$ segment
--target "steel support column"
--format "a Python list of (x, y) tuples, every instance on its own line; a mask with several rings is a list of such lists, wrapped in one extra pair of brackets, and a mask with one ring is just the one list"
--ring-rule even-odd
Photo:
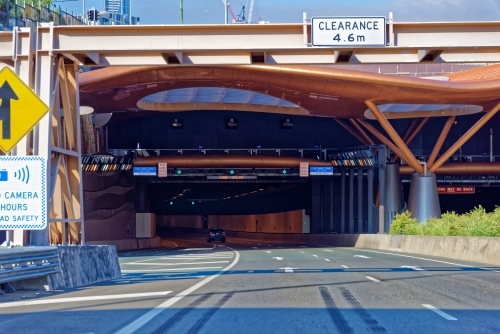
[(330, 179), (330, 231), (333, 231), (334, 227), (334, 208), (333, 210), (334, 202), (334, 181), (333, 177), (331, 178)]
[(354, 169), (350, 169), (349, 172), (349, 232), (347, 233), (353, 234), (354, 232)]
[(363, 233), (363, 169), (359, 168), (357, 170), (357, 180), (358, 192), (357, 190), (358, 196), (358, 225), (357, 232), (358, 234)]
[(386, 201), (385, 186), (386, 152), (386, 149), (379, 151), (379, 202), (378, 221), (379, 225), (378, 229), (378, 233), (384, 233), (385, 223), (385, 205)]
[(358, 120), (358, 122), (362, 125), (371, 133), (385, 145), (394, 153), (401, 159), (407, 162), (407, 160), (399, 148), (398, 148), (388, 139), (375, 128), (370, 124), (364, 120)]
[(341, 232), (343, 235), (346, 231), (345, 211), (345, 206), (346, 186), (346, 169), (342, 167), (341, 174)]
[(374, 201), (373, 190), (374, 174), (374, 170), (370, 168), (367, 172), (368, 185), (367, 194), (367, 208), (368, 220), (367, 233), (374, 233), (373, 218)]
[(344, 122), (337, 118), (334, 118), (334, 120), (338, 123), (347, 131), (353, 136), (359, 140), (363, 145), (370, 145), (370, 143), (364, 138), (353, 130), (353, 129), (346, 124)]
[(407, 163), (419, 174), (423, 174), (423, 168), (412, 153), (407, 146), (399, 136), (392, 126), (378, 108), (372, 101), (364, 101), (372, 113), (396, 145), (401, 151), (401, 152), (406, 158)]
[(449, 132), (455, 120), (456, 116), (453, 116), (449, 117), (445, 124), (441, 133), (428, 159), (427, 164), (428, 168), (431, 168), (435, 161)]

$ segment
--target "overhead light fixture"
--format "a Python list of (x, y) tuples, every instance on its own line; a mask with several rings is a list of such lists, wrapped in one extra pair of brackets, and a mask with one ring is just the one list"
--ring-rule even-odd
[(174, 129), (182, 129), (183, 127), (183, 125), (182, 120), (177, 119), (173, 119), (175, 120), (171, 123), (171, 128)]
[(229, 118), (227, 119), (226, 120), (226, 129), (237, 129), (238, 127), (238, 120), (234, 118)]

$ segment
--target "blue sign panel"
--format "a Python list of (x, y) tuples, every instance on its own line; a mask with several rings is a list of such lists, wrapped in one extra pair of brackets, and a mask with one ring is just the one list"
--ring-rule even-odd
[(310, 175), (333, 175), (334, 169), (333, 167), (310, 167)]
[(134, 167), (133, 170), (133, 175), (136, 176), (156, 176), (157, 174), (157, 168), (155, 167)]

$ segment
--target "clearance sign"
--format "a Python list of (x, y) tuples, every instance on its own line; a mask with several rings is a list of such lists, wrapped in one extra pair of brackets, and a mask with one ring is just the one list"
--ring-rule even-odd
[(311, 22), (312, 26), (312, 46), (386, 46), (386, 21), (385, 17), (314, 17)]
[(438, 186), (438, 194), (474, 194), (475, 192), (475, 187), (473, 186)]

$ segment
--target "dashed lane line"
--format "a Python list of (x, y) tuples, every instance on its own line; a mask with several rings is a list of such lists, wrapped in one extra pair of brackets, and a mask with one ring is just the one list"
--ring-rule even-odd
[(422, 304), (423, 306), (439, 315), (447, 320), (457, 320), (457, 318), (455, 318), (448, 314), (444, 312), (429, 304)]
[(380, 282), (381, 281), (370, 276), (365, 276), (366, 278), (372, 281), (376, 282)]
[(330, 260), (328, 259), (323, 259), (326, 261), (330, 262)]
[(341, 265), (341, 267), (345, 268), (349, 268), (349, 267), (345, 265)]

